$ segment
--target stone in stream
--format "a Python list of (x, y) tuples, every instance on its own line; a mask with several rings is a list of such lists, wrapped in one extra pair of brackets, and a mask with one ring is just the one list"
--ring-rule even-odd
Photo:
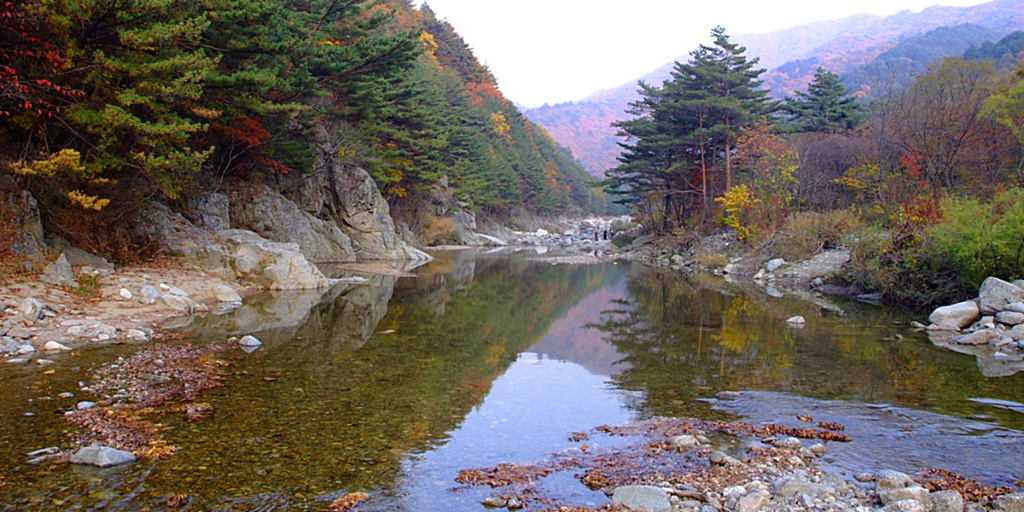
[(44, 346), (44, 350), (49, 351), (70, 351), (70, 348), (58, 342), (54, 341), (48, 341)]
[(1024, 313), (1012, 311), (1003, 311), (995, 314), (995, 321), (1005, 325), (1013, 326), (1024, 323)]
[(683, 435), (681, 436), (675, 436), (669, 440), (669, 445), (675, 449), (681, 451), (689, 450), (699, 446), (699, 442), (697, 438), (692, 435)]
[(996, 277), (988, 277), (982, 284), (979, 293), (979, 306), (982, 314), (993, 314), (1005, 310), (1010, 304), (1018, 302), (1024, 302), (1024, 289)]
[(231, 287), (221, 283), (217, 283), (212, 286), (211, 289), (214, 298), (219, 302), (227, 302), (231, 303), (238, 302), (242, 302), (241, 296)]
[(906, 474), (901, 472), (890, 470), (882, 470), (876, 476), (876, 491), (880, 492), (887, 490), (907, 487), (917, 484)]
[(964, 508), (964, 502), (960, 493), (955, 490), (950, 489), (931, 493), (930, 497), (932, 508), (932, 512), (963, 512)]
[(995, 340), (999, 340), (1001, 336), (999, 332), (993, 329), (984, 329), (952, 339), (954, 342), (963, 345), (986, 345)]
[(194, 313), (196, 306), (196, 304), (190, 297), (173, 294), (163, 294), (160, 299), (165, 305), (175, 310), (187, 313)]
[(133, 462), (137, 459), (133, 453), (104, 446), (89, 446), (81, 449), (70, 457), (70, 463), (77, 464), (93, 465), (102, 468), (114, 466)]
[(671, 510), (671, 504), (667, 493), (663, 488), (649, 485), (629, 485), (615, 488), (612, 498), (613, 504), (626, 506), (633, 510), (645, 510), (648, 512), (666, 512)]
[(947, 330), (958, 330), (970, 324), (979, 315), (979, 307), (975, 301), (965, 301), (959, 303), (935, 309), (929, 317), (929, 322), (938, 327)]

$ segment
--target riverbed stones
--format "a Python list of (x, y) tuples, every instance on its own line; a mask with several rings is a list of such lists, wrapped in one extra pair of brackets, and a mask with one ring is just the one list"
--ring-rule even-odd
[(71, 265), (68, 261), (64, 253), (61, 253), (57, 260), (47, 265), (44, 270), (42, 277), (43, 282), (63, 287), (67, 287), (76, 284), (74, 274)]
[(1024, 493), (1013, 493), (996, 497), (993, 503), (993, 508), (1005, 512), (1024, 512)]
[(767, 491), (760, 489), (755, 489), (740, 498), (736, 508), (737, 512), (756, 512), (769, 504), (772, 495)]
[(926, 506), (930, 504), (929, 491), (917, 485), (878, 491), (878, 495), (881, 502), (885, 505), (899, 501), (911, 499), (920, 502)]
[(669, 441), (670, 446), (679, 451), (686, 451), (698, 447), (700, 444), (699, 440), (693, 435), (682, 435), (673, 437)]
[(117, 335), (117, 328), (103, 323), (96, 320), (94, 320), (72, 325), (67, 329), (66, 334), (78, 337), (100, 339), (104, 340), (111, 339)]
[(935, 309), (929, 317), (929, 322), (934, 325), (947, 330), (958, 330), (970, 324), (979, 315), (979, 305), (974, 301), (965, 301), (955, 304)]
[(58, 342), (54, 341), (49, 341), (43, 346), (44, 350), (49, 351), (70, 351), (70, 348)]
[(908, 499), (890, 503), (880, 510), (884, 512), (926, 512), (926, 508), (925, 505), (918, 501), (912, 499)]
[(32, 331), (26, 327), (18, 325), (13, 327), (8, 330), (6, 335), (11, 338), (24, 340), (32, 337)]
[(247, 335), (242, 338), (238, 341), (238, 344), (243, 347), (258, 347), (262, 345), (260, 340), (251, 335)]
[(931, 512), (963, 512), (964, 508), (964, 503), (963, 498), (960, 493), (955, 490), (950, 489), (931, 493), (929, 497), (932, 507)]
[(74, 464), (92, 465), (102, 468), (110, 467), (133, 462), (137, 459), (133, 453), (104, 446), (89, 446), (81, 449), (70, 457), (70, 462)]
[(993, 314), (1005, 310), (1010, 304), (1018, 302), (1024, 302), (1024, 289), (1013, 284), (993, 276), (986, 279), (982, 284), (979, 293), (979, 307), (982, 314)]
[(790, 498), (802, 494), (818, 497), (824, 497), (831, 494), (835, 494), (836, 490), (833, 487), (817, 483), (809, 482), (796, 475), (787, 475), (777, 480), (773, 485), (773, 489), (776, 495), (785, 498)]
[(614, 491), (612, 497), (613, 504), (626, 506), (633, 510), (644, 510), (648, 512), (666, 512), (671, 510), (671, 504), (667, 493), (663, 488), (649, 485), (631, 485), (618, 487)]
[(219, 302), (241, 302), (242, 300), (241, 296), (231, 287), (221, 283), (216, 283), (211, 288), (211, 292), (215, 300)]
[(954, 338), (953, 342), (963, 345), (986, 345), (1001, 338), (1001, 333), (994, 329), (983, 329), (965, 335)]
[(908, 487), (916, 484), (910, 476), (901, 472), (890, 470), (882, 470), (876, 476), (876, 491), (880, 492), (893, 489)]
[(1024, 323), (1024, 313), (1009, 311), (1003, 311), (995, 314), (995, 321), (1004, 325), (1013, 326)]
[(43, 305), (35, 297), (26, 297), (18, 306), (17, 318), (31, 323), (39, 320), (42, 315)]
[(196, 304), (190, 297), (167, 293), (161, 296), (159, 300), (165, 305), (177, 311), (191, 314), (196, 310)]

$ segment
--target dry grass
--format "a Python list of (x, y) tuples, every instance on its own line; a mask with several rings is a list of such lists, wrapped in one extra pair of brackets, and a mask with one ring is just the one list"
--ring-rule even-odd
[(709, 269), (715, 269), (724, 268), (728, 261), (726, 253), (702, 251), (696, 255), (696, 260), (700, 266)]
[(440, 218), (430, 214), (423, 214), (420, 219), (417, 235), (422, 244), (429, 246), (433, 246), (448, 239), (454, 230), (455, 225), (453, 220), (446, 218)]
[(835, 210), (823, 213), (813, 212), (802, 212), (789, 217), (769, 245), (773, 253), (789, 261), (797, 261), (808, 258), (825, 249), (831, 249), (841, 246), (848, 235), (860, 227), (860, 219), (855, 213), (848, 210)]

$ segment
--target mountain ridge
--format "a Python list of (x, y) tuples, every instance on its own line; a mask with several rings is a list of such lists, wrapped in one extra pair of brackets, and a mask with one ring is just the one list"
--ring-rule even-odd
[[(840, 74), (855, 67), (864, 65), (898, 44), (903, 38), (921, 35), (940, 27), (969, 23), (988, 28), (1001, 35), (1024, 28), (1024, 0), (996, 0), (970, 7), (932, 6), (917, 12), (908, 10), (887, 16), (860, 14), (841, 19), (813, 22), (773, 32), (732, 36), (733, 41), (747, 47), (747, 56), (759, 58), (762, 67), (769, 70), (763, 77), (775, 96), (781, 97), (806, 87), (818, 65)], [(604, 171), (617, 165), (619, 139), (610, 123), (626, 118), (625, 111), (629, 103), (637, 98), (637, 82), (641, 80), (649, 84), (658, 85), (667, 78), (675, 62), (687, 61), (689, 53), (684, 54), (635, 80), (618, 86), (597, 91), (580, 100), (528, 109), (523, 112), (530, 120), (545, 127), (556, 141), (570, 150), (592, 176), (603, 177)], [(785, 72), (776, 72), (786, 65)]]

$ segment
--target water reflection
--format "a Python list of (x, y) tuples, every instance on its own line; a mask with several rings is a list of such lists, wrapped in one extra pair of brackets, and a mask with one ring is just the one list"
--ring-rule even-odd
[[(452, 253), (416, 270), (417, 279), (382, 276), (313, 293), (269, 293), (251, 298), (233, 313), (200, 318), (184, 329), (192, 343), (254, 333), (264, 344), (252, 354), (230, 351), (228, 386), (206, 396), (217, 412), (203, 422), (186, 422), (178, 416), (163, 417), (166, 439), (182, 451), (171, 459), (100, 471), (58, 465), (24, 466), (23, 452), (62, 442), (64, 425), (54, 404), (27, 400), (78, 388), (96, 366), (132, 352), (131, 347), (113, 347), (86, 353), (74, 362), (82, 371), (57, 366), (55, 375), (41, 377), (38, 370), (2, 369), (0, 387), (9, 399), (0, 403), (0, 475), (10, 484), (0, 489), (0, 500), (18, 511), (102, 507), (107, 510), (166, 509), (166, 496), (186, 492), (198, 509), (231, 510), (323, 509), (338, 494), (366, 489), (375, 497), (363, 507), (370, 510), (477, 510), (486, 490), (449, 493), (458, 470), (507, 462), (528, 462), (565, 448), (568, 432), (658, 415), (683, 415), (710, 418), (746, 413), (743, 408), (718, 407), (704, 400), (723, 390), (772, 390), (775, 404), (795, 395), (854, 403), (886, 403), (963, 418), (984, 415), (987, 423), (1021, 430), (1023, 414), (997, 404), (1024, 402), (1024, 375), (986, 380), (970, 357), (943, 350), (893, 322), (907, 320), (896, 313), (844, 303), (842, 316), (813, 304), (746, 291), (715, 280), (684, 281), (668, 273), (610, 265), (554, 266), (509, 256)], [(584, 505), (602, 500), (568, 478), (557, 484)], [(982, 458), (989, 445), (957, 452), (952, 440), (945, 460)], [(789, 328), (783, 320), (799, 313), (809, 320), (804, 329)], [(22, 415), (29, 409), (37, 414), (31, 421)]]

